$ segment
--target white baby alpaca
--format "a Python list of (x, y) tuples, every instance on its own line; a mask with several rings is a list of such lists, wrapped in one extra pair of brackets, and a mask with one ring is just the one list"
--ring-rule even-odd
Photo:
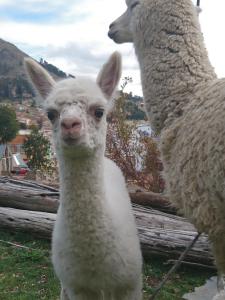
[(52, 77), (39, 65), (31, 59), (26, 59), (26, 68), (33, 84), (39, 93), (45, 100), (45, 107), (52, 126), (53, 136), (59, 165), (60, 179), (60, 204), (54, 229), (52, 247), (54, 269), (62, 285), (61, 300), (142, 300), (141, 292), (142, 284), (141, 276), (142, 262), (139, 242), (129, 197), (123, 176), (119, 168), (110, 160), (105, 158), (106, 118), (109, 102), (112, 98), (120, 78), (121, 70), (121, 59), (119, 54), (115, 52), (109, 59), (100, 72), (96, 83), (88, 78), (67, 79), (56, 83)]

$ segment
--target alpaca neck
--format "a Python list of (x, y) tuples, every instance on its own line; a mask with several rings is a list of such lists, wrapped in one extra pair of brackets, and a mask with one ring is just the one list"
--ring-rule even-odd
[[(104, 158), (103, 153), (98, 152), (93, 156), (83, 158), (73, 159), (65, 157), (60, 159), (59, 167), (60, 171), (60, 178), (61, 182), (60, 189), (60, 200), (59, 215), (65, 231), (66, 231), (74, 237), (70, 242), (76, 250), (79, 255), (88, 259), (93, 253), (94, 249), (98, 249), (98, 254), (100, 257), (104, 255), (105, 248), (112, 242), (113, 236), (108, 234), (112, 228), (110, 211), (106, 197), (104, 171)], [(83, 252), (85, 248), (85, 253)]]
[(82, 157), (71, 157), (63, 156), (59, 158), (60, 180), (60, 185), (61, 203), (63, 207), (74, 210), (74, 212), (79, 214), (79, 212), (81, 209), (83, 214), (86, 210), (87, 212), (87, 207), (94, 210), (99, 208), (103, 205), (105, 196), (103, 175), (104, 169), (104, 157), (102, 151), (97, 151), (96, 153)]
[(197, 14), (191, 2), (187, 0), (158, 0), (153, 2), (147, 10), (144, 6), (140, 7), (138, 13), (142, 18), (137, 17), (137, 24), (134, 24), (134, 44), (141, 71), (141, 78), (146, 107), (147, 112), (154, 129), (159, 132), (166, 126), (170, 124), (173, 120), (182, 115), (184, 106), (191, 100), (194, 89), (208, 81), (217, 78), (209, 61), (200, 29)]

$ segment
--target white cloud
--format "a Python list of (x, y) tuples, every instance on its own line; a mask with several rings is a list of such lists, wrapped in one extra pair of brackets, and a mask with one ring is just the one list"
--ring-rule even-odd
[(14, 9), (16, 8), (22, 10), (30, 10), (31, 12), (34, 11), (43, 11), (47, 10), (51, 8), (56, 8), (62, 6), (62, 5), (66, 7), (68, 1), (58, 0), (51, 1), (49, 0), (20, 0), (19, 5), (18, 7), (18, 1), (16, 4), (16, 1), (12, 0), (0, 0), (0, 3), (1, 7), (13, 7)]
[(109, 3), (103, 0), (94, 1), (86, 0), (78, 3), (74, 2), (67, 11), (61, 13), (66, 21), (52, 24), (41, 24), (24, 22), (4, 21), (0, 21), (1, 33), (1, 37), (14, 43), (26, 52), (37, 59), (41, 57), (63, 69), (65, 71), (69, 73), (95, 76), (101, 66), (112, 52), (117, 50), (123, 53), (124, 61), (125, 76), (131, 76), (131, 73), (137, 76), (137, 72), (138, 67), (133, 50), (132, 45), (117, 45), (110, 40), (107, 36), (109, 23), (115, 19), (125, 8), (123, 1), (118, 1), (119, 5), (115, 2), (109, 12)]
[(224, 11), (225, 11), (225, 0), (215, 0), (213, 1), (202, 1), (202, 5), (203, 11), (200, 15), (200, 19), (201, 25), (210, 59), (212, 64), (215, 68), (215, 70), (219, 77), (225, 77), (225, 45), (223, 41), (223, 33), (225, 25)]
[[(111, 53), (116, 50), (120, 51), (123, 56), (123, 76), (132, 76), (134, 81), (131, 88), (136, 92), (140, 94), (140, 79), (139, 70), (135, 55), (131, 44), (116, 45), (107, 36), (108, 27), (111, 22), (121, 14), (125, 9), (125, 0), (119, 0), (108, 1), (104, 0), (38, 0), (21, 0), (17, 9), (18, 3), (14, 0), (0, 0), (0, 18), (1, 38), (14, 43), (30, 55), (36, 58), (42, 57), (68, 73), (79, 74), (96, 75), (100, 67)], [(200, 15), (200, 19), (211, 61), (215, 67), (218, 74), (221, 76), (225, 75), (224, 61), (225, 45), (222, 41), (224, 22), (225, 0), (204, 1), (202, 0), (201, 4), (203, 11)], [(30, 19), (18, 21), (15, 17), (18, 9), (18, 14), (22, 12), (26, 13), (30, 11), (33, 15), (38, 17), (35, 22)], [(50, 13), (54, 12), (56, 15), (55, 19), (51, 17), (51, 22), (45, 21), (41, 21), (41, 12)], [(10, 7), (6, 14), (2, 9), (6, 7)], [(15, 13), (10, 15), (10, 11)]]

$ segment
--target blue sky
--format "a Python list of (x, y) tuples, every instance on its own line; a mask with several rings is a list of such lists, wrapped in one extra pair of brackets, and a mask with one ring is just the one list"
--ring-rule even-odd
[(5, 16), (9, 17), (8, 18), (8, 20), (12, 20), (16, 22), (29, 22), (38, 24), (39, 23), (48, 23), (55, 22), (55, 19), (60, 17), (60, 11), (42, 12), (36, 12), (24, 11), (23, 9), (19, 8), (17, 10), (13, 10), (13, 12), (11, 7), (6, 7), (4, 8), (0, 8), (0, 15), (4, 17)]
[[(125, 0), (119, 0), (76, 0), (0, 0), (0, 24), (1, 32), (0, 37), (8, 41), (13, 43), (25, 52), (36, 59), (44, 58), (49, 62), (54, 64), (66, 72), (76, 75), (88, 75), (95, 77), (100, 67), (111, 53), (116, 50), (120, 51), (123, 56), (123, 72), (122, 76), (133, 76), (133, 83), (127, 87), (136, 94), (141, 94), (140, 78), (138, 66), (132, 44), (115, 45), (107, 36), (108, 26), (115, 19), (125, 10)], [(225, 0), (201, 0), (201, 6), (203, 10), (200, 16), (200, 22), (211, 61), (219, 77), (225, 76), (225, 44), (223, 41), (223, 31), (225, 27), (225, 20), (224, 16), (225, 8)]]
[[(47, 24), (48, 23), (52, 23), (52, 24), (60, 22), (71, 22), (70, 17), (69, 18), (70, 13), (71, 3), (74, 4), (71, 6), (77, 5), (78, 7), (80, 1), (54, 1), (50, 2), (50, 0), (45, 1), (41, 0), (21, 0), (17, 2), (9, 0), (0, 0), (0, 15), (1, 19), (9, 20), (16, 22), (28, 22), (36, 24), (43, 23)], [(78, 18), (88, 17), (88, 14), (79, 14)]]

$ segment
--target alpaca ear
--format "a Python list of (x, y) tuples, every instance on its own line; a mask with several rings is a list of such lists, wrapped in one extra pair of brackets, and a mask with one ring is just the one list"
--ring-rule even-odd
[(121, 75), (121, 56), (119, 52), (114, 52), (103, 66), (99, 73), (98, 77), (97, 78), (97, 83), (101, 89), (103, 93), (108, 100), (111, 99), (119, 82)]
[(31, 82), (37, 91), (44, 100), (47, 96), (48, 96), (52, 89), (55, 83), (55, 81), (50, 75), (47, 71), (31, 58), (25, 58), (24, 61), (26, 70)]

